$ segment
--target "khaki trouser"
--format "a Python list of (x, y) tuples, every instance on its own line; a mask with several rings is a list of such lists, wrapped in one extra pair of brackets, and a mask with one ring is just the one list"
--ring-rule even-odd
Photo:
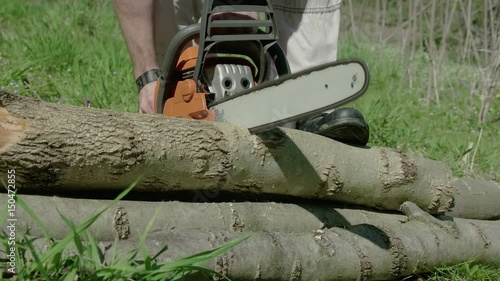
[[(285, 52), (292, 72), (297, 71), (327, 62), (336, 61), (337, 55), (341, 0), (272, 0), (276, 20), (278, 25), (279, 39), (278, 43)], [(201, 15), (203, 5), (202, 0), (157, 0), (155, 19), (155, 35), (157, 56), (159, 64), (161, 65), (168, 45), (171, 39), (176, 32), (186, 26), (197, 22)]]

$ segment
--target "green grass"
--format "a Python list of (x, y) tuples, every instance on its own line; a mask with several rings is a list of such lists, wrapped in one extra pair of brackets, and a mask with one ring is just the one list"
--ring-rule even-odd
[[(93, 1), (30, 1), (26, 0), (14, 1), (0, 0), (0, 89), (26, 96), (38, 97), (47, 101), (84, 106), (84, 100), (90, 100), (93, 107), (132, 112), (137, 112), (137, 95), (132, 73), (132, 65), (110, 1), (99, 0)], [(470, 91), (473, 84), (479, 79), (471, 66), (449, 63), (440, 75), (441, 86), (440, 93), (441, 105), (425, 104), (427, 81), (427, 58), (425, 53), (418, 53), (411, 67), (413, 84), (410, 88), (402, 53), (395, 48), (354, 41), (344, 37), (340, 43), (339, 58), (358, 57), (367, 61), (371, 72), (371, 83), (367, 94), (352, 105), (363, 111), (371, 129), (370, 145), (396, 148), (408, 153), (442, 161), (449, 164), (456, 176), (471, 176), (498, 180), (500, 173), (500, 142), (498, 138), (498, 121), (491, 119), (481, 126), (476, 121), (480, 103), (479, 97)], [(115, 267), (110, 264), (103, 266), (98, 248), (92, 238), (86, 235), (82, 226), (74, 226), (74, 233), (62, 243), (50, 245), (59, 249), (76, 248), (78, 255), (59, 257), (60, 251), (55, 251), (48, 255), (41, 255), (33, 262), (27, 263), (26, 277), (57, 272), (71, 281), (71, 275), (84, 273), (96, 277), (98, 273), (111, 279), (112, 273), (107, 269), (118, 267), (119, 278), (132, 278), (149, 271), (144, 264), (138, 264), (133, 253), (125, 259), (116, 261)], [(454, 267), (445, 267), (434, 272), (427, 280), (499, 280), (500, 270), (465, 263)], [(471, 164), (472, 154), (476, 151), (473, 174), (466, 173)], [(497, 99), (491, 109), (490, 118), (498, 112), (499, 104)], [(143, 273), (132, 270), (131, 266), (137, 266)], [(470, 156), (468, 161), (461, 160), (465, 154)], [(28, 241), (23, 241), (25, 247), (31, 247)], [(467, 148), (470, 142), (474, 144), (471, 150)], [(481, 141), (477, 142), (482, 129)], [(158, 270), (162, 265), (155, 265)]]
[[(486, 179), (498, 180), (500, 173), (500, 140), (498, 136), (499, 121), (494, 119), (494, 114), (499, 112), (498, 98), (491, 107), (488, 121), (479, 126), (477, 118), (480, 107), (480, 98), (478, 93), (471, 93), (471, 89), (480, 79), (473, 67), (452, 63), (446, 64), (439, 76), (440, 86), (440, 106), (433, 102), (426, 104), (428, 77), (428, 59), (425, 53), (418, 53), (411, 65), (407, 67), (400, 50), (390, 46), (378, 46), (374, 44), (359, 42), (347, 38), (340, 42), (339, 56), (343, 58), (350, 57), (359, 57), (365, 59), (370, 68), (371, 82), (368, 93), (352, 104), (364, 113), (371, 129), (370, 145), (395, 148), (411, 154), (445, 162), (450, 166), (455, 176), (469, 176)], [(466, 172), (471, 165), (471, 158), (477, 148), (472, 171)], [(412, 74), (412, 88), (406, 74), (408, 68)], [(462, 160), (467, 153), (469, 157), (468, 161)], [(477, 142), (482, 129), (482, 133), (479, 143)], [(471, 150), (468, 143), (474, 144)]]
[(429, 276), (427, 277), (427, 281), (468, 281), (483, 280), (496, 281), (500, 280), (500, 270), (498, 269), (480, 265), (475, 265), (471, 262), (466, 262), (454, 266), (448, 267), (443, 267), (438, 269)]
[(93, 106), (99, 108), (109, 108), (122, 111), (137, 112), (137, 94), (131, 70), (131, 64), (116, 18), (109, 1), (10, 1), (0, 0), (0, 7), (0, 46), (0, 85), (9, 91), (28, 96), (39, 97), (47, 101), (83, 105), (84, 98), (90, 100)]

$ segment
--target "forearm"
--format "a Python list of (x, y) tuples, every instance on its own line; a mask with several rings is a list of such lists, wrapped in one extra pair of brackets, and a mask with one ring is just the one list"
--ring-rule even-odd
[(154, 68), (158, 68), (158, 64), (155, 53), (154, 34), (154, 0), (113, 0), (115, 11), (128, 48), (129, 53), (131, 57), (134, 69), (134, 74), (136, 78), (146, 71)]

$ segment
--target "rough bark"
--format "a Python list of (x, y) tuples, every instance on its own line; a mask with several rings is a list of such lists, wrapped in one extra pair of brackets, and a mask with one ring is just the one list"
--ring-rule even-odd
[[(440, 213), (452, 210), (454, 202), (463, 202), (452, 196), (464, 185), (455, 186), (448, 167), (443, 163), (419, 157), (412, 157), (392, 149), (352, 147), (317, 135), (290, 129), (278, 129), (252, 136), (246, 129), (229, 124), (196, 121), (159, 116), (143, 115), (47, 103), (0, 92), (0, 171), (15, 169), (18, 191), (50, 195), (64, 190), (85, 190), (91, 194), (106, 189), (121, 190), (142, 175), (142, 179), (134, 191), (163, 192), (186, 190), (205, 190), (275, 194), (343, 202), (396, 211), (403, 202), (410, 200), (429, 213)], [(476, 181), (476, 185), (484, 185), (488, 196), (500, 197), (499, 184)], [(454, 216), (468, 217), (469, 209), (477, 209), (476, 203), (458, 209)], [(480, 217), (494, 217), (498, 215), (500, 206), (496, 205)], [(477, 198), (485, 197), (478, 193)], [(6, 178), (6, 172), (0, 176)]]
[[(374, 212), (366, 210), (347, 208), (334, 208), (326, 204), (301, 204), (244, 202), (226, 203), (151, 202), (123, 200), (119, 202), (102, 214), (90, 229), (91, 233), (99, 240), (115, 240), (138, 239), (159, 207), (159, 216), (155, 219), (151, 229), (152, 233), (169, 230), (182, 231), (203, 231), (210, 232), (219, 231), (242, 232), (288, 232), (292, 233), (305, 232), (336, 227), (349, 227), (354, 224), (373, 223), (393, 219), (392, 214)], [(71, 229), (62, 221), (61, 214), (77, 225), (82, 223), (95, 213), (107, 207), (113, 201), (107, 200), (77, 199), (34, 195), (20, 195), (22, 199), (38, 217), (44, 227), (54, 239), (60, 239), (71, 233)], [(17, 207), (15, 215), (17, 220), (16, 225), (19, 232), (36, 236), (44, 234), (37, 222), (21, 208)], [(0, 200), (8, 201), (8, 196), (0, 193)], [(7, 231), (5, 224), (2, 230)]]
[[(235, 280), (388, 280), (412, 274), (430, 271), (436, 266), (451, 265), (475, 259), (477, 263), (497, 265), (500, 260), (500, 222), (443, 217), (438, 219), (423, 211), (414, 204), (407, 202), (402, 205), (403, 215), (324, 207), (322, 212), (331, 218), (319, 220), (316, 213), (302, 206), (271, 203), (255, 203), (253, 210), (248, 208), (248, 203), (233, 204), (191, 203), (150, 203), (165, 205), (165, 210), (159, 214), (168, 214), (167, 218), (160, 216), (159, 221), (152, 229), (146, 243), (151, 253), (155, 253), (167, 244), (170, 249), (159, 257), (159, 261), (165, 262), (214, 248), (242, 235), (251, 234), (251, 238), (205, 265), (227, 275)], [(138, 235), (132, 235), (126, 240), (118, 240), (116, 246), (120, 255), (138, 247)], [(134, 231), (143, 232), (139, 228), (146, 223), (134, 210), (128, 220)], [(112, 252), (112, 239), (100, 240), (103, 250), (108, 249), (105, 257), (109, 259)], [(239, 224), (242, 228), (234, 227), (234, 209), (241, 211)], [(108, 233), (110, 227), (101, 221), (100, 226)], [(142, 216), (149, 216), (155, 206), (151, 206), (150, 210), (143, 212)], [(107, 220), (110, 225), (111, 214), (107, 214)], [(325, 220), (335, 225), (326, 226)], [(0, 251), (0, 258), (6, 254)], [(197, 275), (193, 280), (201, 280)], [(34, 197), (26, 201), (39, 199)], [(186, 209), (187, 204), (193, 208)]]

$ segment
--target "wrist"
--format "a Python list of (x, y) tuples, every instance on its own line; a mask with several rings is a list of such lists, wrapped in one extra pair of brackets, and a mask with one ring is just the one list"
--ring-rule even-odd
[[(139, 57), (143, 60), (141, 62), (137, 62), (133, 61), (133, 70), (135, 79), (139, 78), (140, 76), (141, 75), (148, 71), (152, 69), (159, 69), (159, 68), (158, 64), (153, 62), (145, 56), (137, 56)], [(149, 63), (144, 62), (146, 61), (149, 61)]]
[(163, 78), (163, 74), (161, 70), (157, 68), (152, 68), (146, 71), (145, 71), (137, 77), (136, 82), (136, 84), (138, 88), (138, 92), (140, 93), (143, 87), (148, 84), (154, 82), (156, 82), (158, 79)]

